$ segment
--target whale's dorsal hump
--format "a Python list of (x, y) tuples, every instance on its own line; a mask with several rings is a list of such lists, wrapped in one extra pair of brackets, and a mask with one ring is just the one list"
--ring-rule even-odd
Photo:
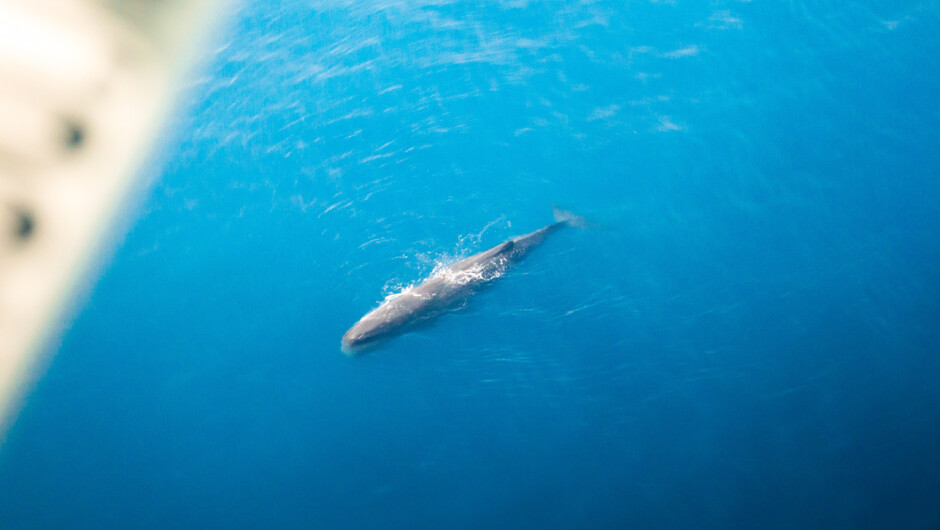
[(488, 250), (477, 254), (456, 263), (449, 268), (455, 271), (464, 270), (469, 268), (491, 260), (501, 255), (512, 251), (514, 246), (514, 242), (510, 240)]
[(479, 254), (479, 259), (489, 259), (511, 251), (515, 245), (513, 240), (509, 240), (489, 250)]

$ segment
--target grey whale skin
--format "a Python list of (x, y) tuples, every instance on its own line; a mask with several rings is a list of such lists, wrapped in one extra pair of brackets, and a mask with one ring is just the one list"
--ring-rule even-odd
[(503, 275), (510, 266), (525, 256), (530, 249), (542, 242), (544, 238), (567, 225), (584, 227), (583, 219), (565, 211), (555, 208), (554, 213), (556, 222), (531, 233), (514, 238), (492, 248), (459, 261), (443, 269), (430, 277), (417, 286), (389, 298), (378, 307), (365, 315), (343, 335), (341, 343), (343, 352), (349, 355), (357, 355), (415, 324), (441, 314), (472, 294), (477, 287)]

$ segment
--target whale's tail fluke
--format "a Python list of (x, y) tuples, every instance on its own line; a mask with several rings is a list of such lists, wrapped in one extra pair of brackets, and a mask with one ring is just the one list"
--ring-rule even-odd
[(579, 228), (587, 228), (589, 225), (587, 221), (582, 217), (571, 212), (560, 208), (556, 205), (553, 205), (553, 215), (556, 222), (561, 223), (566, 223), (567, 225)]

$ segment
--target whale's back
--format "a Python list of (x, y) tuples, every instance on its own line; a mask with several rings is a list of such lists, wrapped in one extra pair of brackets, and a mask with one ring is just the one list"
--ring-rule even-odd
[(450, 270), (456, 272), (463, 271), (489, 263), (504, 256), (508, 256), (512, 251), (515, 245), (513, 241), (510, 240), (490, 249), (469, 257), (456, 263), (449, 267)]

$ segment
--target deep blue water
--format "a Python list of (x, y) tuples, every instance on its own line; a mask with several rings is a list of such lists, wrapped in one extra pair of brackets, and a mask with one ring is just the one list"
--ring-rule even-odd
[[(187, 108), (172, 120), (160, 170), (101, 279), (65, 331), (54, 360), (27, 399), (0, 452), (0, 528), (834, 528), (940, 528), (940, 193), (940, 4), (936, 2), (589, 2), (329, 1), (252, 2), (240, 7), (184, 97)], [(338, 349), (342, 332), (379, 301), (447, 263), (550, 223), (553, 202), (586, 216), (594, 227), (561, 231), (462, 308), (361, 358), (347, 358)]]

